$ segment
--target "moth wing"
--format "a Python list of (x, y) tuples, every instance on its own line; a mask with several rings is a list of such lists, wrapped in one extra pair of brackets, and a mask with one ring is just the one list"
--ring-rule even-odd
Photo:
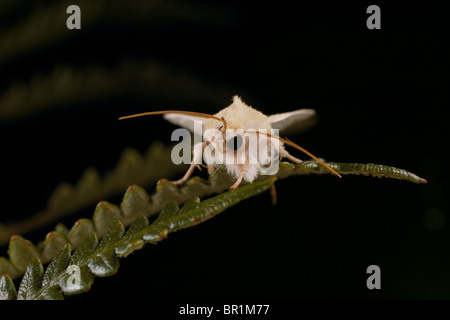
[(268, 117), (267, 122), (270, 123), (273, 129), (277, 129), (284, 132), (297, 133), (308, 129), (317, 123), (317, 115), (314, 109), (302, 109), (294, 111), (283, 113), (275, 114)]
[(205, 122), (206, 118), (195, 116), (183, 114), (168, 113), (163, 115), (164, 119), (165, 119), (173, 124), (174, 124), (189, 130), (189, 131), (194, 132), (194, 123), (199, 121), (202, 125), (202, 130), (204, 130)]

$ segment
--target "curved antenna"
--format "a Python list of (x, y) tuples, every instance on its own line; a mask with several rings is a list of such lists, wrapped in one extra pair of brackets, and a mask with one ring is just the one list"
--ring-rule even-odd
[[(286, 139), (282, 138), (278, 136), (270, 135), (272, 134), (256, 131), (248, 131), (250, 132), (254, 132), (254, 133), (267, 135), (267, 136), (272, 138), (276, 138), (285, 143), (296, 148), (297, 149), (303, 152), (320, 163), (321, 164), (334, 174), (340, 178), (342, 178), (342, 176), (333, 169), (318, 158), (308, 151), (296, 144)], [(248, 132), (246, 131), (245, 131), (243, 132)]]
[(165, 111), (158, 111), (148, 112), (136, 114), (120, 117), (119, 120), (129, 119), (132, 118), (150, 115), (156, 115), (170, 113), (186, 114), (189, 115), (204, 117), (215, 119), (215, 120), (220, 121), (224, 124), (224, 128), (226, 128), (227, 124), (225, 120), (226, 119), (215, 117), (215, 116), (203, 113), (186, 111), (172, 110), (169, 110)]

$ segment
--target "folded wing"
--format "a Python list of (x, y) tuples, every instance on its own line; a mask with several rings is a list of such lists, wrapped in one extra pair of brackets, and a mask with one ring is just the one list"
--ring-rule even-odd
[(192, 132), (194, 132), (194, 122), (198, 122), (202, 124), (202, 130), (204, 130), (204, 123), (206, 119), (207, 118), (188, 115), (182, 114), (168, 113), (170, 114), (165, 114), (163, 115), (164, 119), (165, 119), (173, 124), (187, 129)]
[(301, 109), (295, 111), (283, 113), (276, 114), (269, 116), (267, 120), (271, 125), (273, 129), (278, 129), (284, 133), (288, 132), (293, 133), (303, 131), (316, 124), (317, 120), (317, 115), (314, 109)]

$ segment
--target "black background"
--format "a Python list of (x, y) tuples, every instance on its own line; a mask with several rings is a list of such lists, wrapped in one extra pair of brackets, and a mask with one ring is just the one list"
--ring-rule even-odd
[[(170, 133), (175, 127), (157, 117), (118, 122), (118, 116), (153, 110), (176, 109), (214, 113), (230, 104), (232, 95), (237, 94), (248, 104), (267, 114), (290, 111), (301, 108), (315, 108), (321, 118), (319, 124), (307, 132), (290, 138), (316, 155), (335, 162), (372, 162), (403, 168), (428, 180), (428, 185), (416, 185), (408, 182), (360, 177), (307, 176), (291, 178), (277, 182), (278, 206), (271, 207), (268, 193), (247, 200), (205, 223), (173, 234), (155, 246), (150, 245), (121, 261), (119, 273), (110, 278), (97, 278), (90, 292), (69, 299), (244, 298), (340, 298), (435, 299), (450, 298), (450, 233), (447, 196), (449, 189), (444, 154), (448, 135), (444, 110), (448, 105), (448, 36), (444, 5), (427, 2), (422, 4), (360, 1), (306, 4), (299, 2), (183, 1), (188, 6), (208, 6), (224, 12), (224, 23), (205, 25), (175, 20), (140, 23), (115, 23), (105, 19), (78, 30), (62, 40), (10, 58), (1, 65), (1, 92), (6, 92), (12, 82), (27, 82), (36, 74), (48, 74), (56, 66), (69, 64), (77, 69), (93, 66), (114, 69), (124, 60), (139, 63), (150, 57), (175, 70), (185, 70), (222, 89), (206, 91), (165, 87), (166, 96), (135, 91), (133, 79), (122, 90), (94, 99), (84, 97), (82, 92), (73, 100), (64, 102), (64, 108), (53, 108), (41, 113), (1, 122), (1, 222), (12, 222), (44, 208), (48, 197), (57, 184), (64, 181), (75, 183), (87, 166), (94, 166), (103, 174), (114, 167), (122, 150), (129, 145), (143, 152), (155, 139), (170, 144)], [(9, 30), (40, 7), (50, 6), (53, 1), (37, 1), (34, 5), (22, 5), (10, 15), (2, 17), (2, 30)], [(382, 290), (368, 290), (366, 268), (373, 264), (380, 266), (382, 274)], [(381, 30), (368, 30), (366, 9), (372, 3), (381, 7)], [(92, 217), (93, 206), (74, 216), (69, 226), (79, 217)], [(29, 237), (34, 240), (41, 240), (50, 229)], [(82, 17), (89, 9), (81, 5)], [(119, 204), (120, 196), (109, 201)]]

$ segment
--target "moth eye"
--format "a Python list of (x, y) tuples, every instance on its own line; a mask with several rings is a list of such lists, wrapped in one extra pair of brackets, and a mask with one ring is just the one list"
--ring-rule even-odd
[(227, 144), (228, 148), (235, 151), (240, 149), (243, 144), (243, 140), (242, 136), (238, 135), (236, 135), (236, 136), (228, 140)]

